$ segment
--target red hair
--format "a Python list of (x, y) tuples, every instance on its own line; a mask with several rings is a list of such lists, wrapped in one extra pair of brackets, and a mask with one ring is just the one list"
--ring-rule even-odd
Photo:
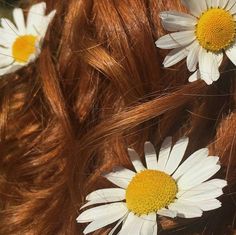
[[(8, 235), (13, 234), (82, 234), (84, 225), (76, 224), (76, 218), (88, 192), (110, 184), (100, 175), (116, 166), (132, 167), (126, 151), (130, 145), (143, 155), (143, 143), (150, 139), (158, 149), (164, 138), (170, 134), (175, 140), (184, 135), (189, 136), (191, 145), (188, 149), (189, 154), (201, 147), (209, 146), (212, 154), (220, 156), (223, 168), (218, 177), (227, 179), (229, 184), (221, 199), (223, 203), (222, 208), (205, 214), (200, 220), (169, 220), (165, 219), (161, 221), (164, 234), (230, 234), (234, 232), (235, 204), (235, 155), (236, 151), (235, 136), (236, 121), (235, 110), (236, 95), (235, 90), (235, 75), (230, 63), (226, 61), (219, 81), (208, 87), (202, 80), (189, 84), (186, 66), (183, 62), (171, 69), (164, 69), (161, 65), (166, 52), (161, 51), (155, 47), (155, 40), (164, 33), (159, 17), (159, 12), (165, 10), (184, 10), (179, 0), (136, 0), (46, 0), (48, 12), (56, 8), (57, 14), (48, 31), (40, 58), (34, 63), (16, 73), (3, 77), (0, 82), (0, 130), (1, 142), (0, 165), (0, 234)], [(106, 234), (109, 228), (93, 234)]]

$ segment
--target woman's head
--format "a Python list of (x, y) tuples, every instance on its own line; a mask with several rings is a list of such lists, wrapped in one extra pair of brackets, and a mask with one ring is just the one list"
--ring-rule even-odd
[[(0, 199), (1, 203), (0, 218), (1, 223), (0, 234), (82, 234), (84, 226), (75, 222), (87, 194), (97, 189), (111, 186), (101, 175), (119, 166), (128, 168), (132, 167), (127, 151), (128, 147), (134, 149), (143, 157), (143, 143), (150, 140), (158, 151), (166, 136), (173, 136), (174, 142), (184, 135), (190, 137), (190, 144), (187, 150), (188, 155), (199, 149), (207, 146), (210, 150), (210, 155), (219, 155), (223, 166), (218, 178), (227, 179), (229, 185), (221, 199), (223, 204), (221, 209), (204, 214), (199, 220), (176, 220), (162, 219), (163, 233), (171, 234), (229, 234), (233, 231), (235, 178), (234, 170), (235, 138), (236, 119), (235, 114), (235, 83), (234, 66), (226, 60), (221, 69), (221, 78), (210, 87), (202, 81), (188, 82), (189, 73), (184, 62), (167, 69), (161, 66), (167, 52), (156, 48), (155, 41), (165, 33), (159, 18), (159, 12), (169, 10), (186, 11), (180, 1), (156, 0), (139, 1), (127, 0), (69, 0), (63, 1), (47, 0), (46, 4), (48, 13), (56, 8), (57, 13), (48, 29), (40, 56), (35, 62), (14, 73), (2, 77), (0, 84), (0, 134), (1, 138), (0, 177)], [(26, 16), (31, 5), (41, 1), (33, 1), (24, 6)]]

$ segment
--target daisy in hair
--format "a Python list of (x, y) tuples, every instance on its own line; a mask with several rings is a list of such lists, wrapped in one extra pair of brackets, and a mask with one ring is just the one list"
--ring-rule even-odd
[(182, 0), (182, 3), (189, 9), (190, 14), (172, 11), (161, 12), (160, 16), (162, 20), (163, 27), (168, 31), (173, 32), (162, 37), (156, 41), (156, 46), (163, 49), (172, 49), (163, 62), (164, 67), (169, 67), (177, 63), (187, 57), (186, 59), (188, 70), (194, 73), (190, 76), (189, 81), (193, 82), (199, 79), (203, 80), (209, 85), (218, 80), (220, 76), (219, 69), (223, 59), (224, 52), (234, 65), (236, 65), (236, 0)]
[(40, 54), (42, 45), (48, 26), (54, 17), (56, 12), (55, 10), (51, 12), (47, 15), (45, 15), (46, 9), (46, 2), (42, 2), (32, 6), (29, 10), (26, 22), (25, 20), (23, 10), (19, 8), (15, 8), (13, 11), (14, 24), (9, 20), (5, 18), (1, 18), (0, 37), (0, 75), (8, 74), (14, 72), (19, 69), (25, 66), (34, 61)]
[(131, 149), (128, 150), (129, 155), (135, 171), (123, 168), (118, 169), (105, 175), (105, 178), (118, 187), (114, 188), (99, 189), (89, 194), (86, 198), (87, 202), (81, 209), (91, 207), (80, 214), (77, 219), (77, 223), (90, 223), (85, 229), (83, 234), (87, 234), (113, 223), (116, 223), (108, 234), (131, 235), (157, 235), (158, 229), (157, 220), (159, 215), (172, 218), (178, 217), (189, 218), (201, 217), (204, 211), (209, 211), (221, 207), (221, 203), (217, 198), (223, 194), (222, 188), (226, 186), (226, 181), (221, 179), (210, 179), (220, 168), (219, 161), (219, 157), (209, 155), (207, 147), (192, 153), (183, 163), (182, 160), (188, 144), (188, 138), (182, 138), (172, 146), (172, 138), (168, 136), (163, 143), (160, 150), (158, 160), (154, 147), (150, 142), (146, 142), (144, 147), (145, 151), (146, 168), (142, 163), (137, 153)]

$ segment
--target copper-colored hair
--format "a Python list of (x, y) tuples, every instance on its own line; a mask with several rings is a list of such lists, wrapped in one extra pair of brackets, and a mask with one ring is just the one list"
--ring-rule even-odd
[[(235, 228), (236, 144), (235, 138), (236, 120), (235, 108), (236, 96), (236, 81), (232, 65), (226, 60), (219, 81), (210, 86), (201, 81), (189, 84), (185, 62), (181, 62), (178, 66), (165, 70), (161, 64), (166, 53), (157, 49), (154, 43), (156, 39), (164, 33), (159, 17), (159, 12), (165, 10), (184, 10), (179, 0), (46, 0), (48, 10), (57, 9), (57, 14), (48, 31), (40, 58), (34, 63), (15, 73), (2, 77), (0, 83), (0, 205), (0, 235), (81, 235), (84, 225), (76, 224), (80, 206), (84, 203), (86, 194), (96, 189), (111, 185), (100, 175), (117, 166), (131, 167), (126, 147), (133, 147), (142, 155), (144, 141), (149, 140), (153, 142), (158, 150), (163, 139), (169, 135), (174, 136), (175, 140), (181, 136), (186, 135), (190, 137), (189, 153), (206, 146), (210, 147), (211, 154), (220, 155), (223, 167), (218, 177), (227, 179), (229, 184), (220, 200), (223, 202), (222, 208), (205, 214), (202, 218), (193, 220), (165, 219), (161, 221), (161, 234), (203, 234), (208, 235), (233, 234)], [(106, 234), (110, 226), (93, 234)]]

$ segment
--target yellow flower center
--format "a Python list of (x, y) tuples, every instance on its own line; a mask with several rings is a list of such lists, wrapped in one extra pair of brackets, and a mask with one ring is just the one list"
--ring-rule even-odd
[(202, 47), (209, 51), (215, 52), (219, 52), (224, 49), (225, 49), (230, 46), (234, 42), (236, 34), (236, 24), (232, 15), (227, 11), (223, 9), (216, 8), (212, 8), (202, 14), (196, 26), (196, 36), (199, 42)]
[(174, 199), (176, 195), (177, 191), (177, 187), (176, 183), (172, 177), (163, 172), (155, 170), (145, 170), (136, 174), (136, 175), (129, 184), (126, 191), (126, 201), (128, 209), (138, 215), (148, 214), (152, 212), (155, 212), (171, 203)]
[(13, 44), (12, 49), (12, 54), (15, 60), (16, 61), (20, 63), (25, 63), (29, 60), (30, 56), (36, 52), (36, 48), (35, 46), (37, 38), (36, 36), (30, 35), (26, 35), (22, 36), (19, 36), (15, 41)]

